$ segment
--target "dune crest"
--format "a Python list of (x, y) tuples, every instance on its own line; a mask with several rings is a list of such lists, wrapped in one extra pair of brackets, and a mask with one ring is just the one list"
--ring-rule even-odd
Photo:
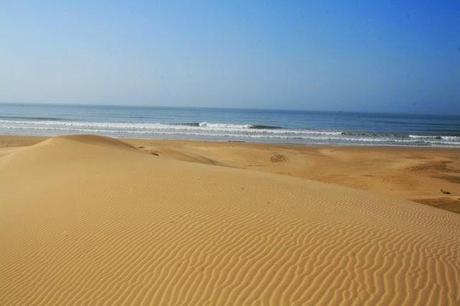
[(94, 135), (71, 135), (67, 136), (58, 136), (47, 139), (30, 146), (14, 150), (9, 154), (0, 158), (0, 169), (3, 167), (17, 167), (21, 168), (30, 167), (42, 167), (45, 165), (65, 163), (79, 160), (96, 161), (99, 159), (104, 159), (108, 155), (116, 154), (120, 159), (120, 155), (127, 154), (135, 152), (140, 153), (135, 147), (125, 142), (113, 138)]
[(76, 149), (80, 152), (85, 150), (100, 149), (123, 150), (137, 150), (134, 146), (120, 140), (108, 137), (103, 136), (91, 135), (68, 135), (64, 136), (58, 136), (50, 138), (40, 142), (29, 148), (31, 150), (37, 150), (36, 147), (41, 148), (47, 148), (47, 150), (55, 150), (48, 153), (52, 154), (71, 151)]
[(114, 147), (121, 148), (133, 149), (134, 147), (127, 143), (117, 139), (103, 136), (95, 135), (68, 135), (64, 136), (58, 136), (50, 138), (41, 143), (53, 143), (68, 142), (72, 141), (81, 143), (101, 146), (101, 145)]
[(342, 187), (285, 176), (160, 158), (140, 152), (120, 141), (98, 136), (68, 136), (55, 138), (1, 157), (0, 182), (0, 304), (148, 304), (235, 305), (256, 304), (279, 305), (359, 304), (366, 305), (458, 305), (460, 301), (460, 216), (439, 209)]

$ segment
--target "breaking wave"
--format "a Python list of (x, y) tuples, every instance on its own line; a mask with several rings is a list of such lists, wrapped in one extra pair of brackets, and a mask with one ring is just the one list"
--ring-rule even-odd
[(245, 124), (202, 122), (191, 122), (167, 124), (163, 123), (137, 122), (97, 122), (54, 120), (47, 118), (35, 118), (31, 120), (22, 120), (18, 118), (4, 118), (0, 118), (0, 133), (8, 134), (44, 135), (48, 136), (66, 134), (100, 134), (109, 136), (139, 138), (191, 139), (230, 140), (257, 142), (304, 144), (383, 145), (416, 146), (443, 146), (460, 147), (460, 136), (453, 136), (407, 135), (395, 133), (362, 132), (304, 129), (289, 129), (278, 126), (255, 124)]

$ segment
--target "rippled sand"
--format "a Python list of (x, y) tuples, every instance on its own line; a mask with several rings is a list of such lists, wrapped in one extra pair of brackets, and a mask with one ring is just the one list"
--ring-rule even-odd
[[(460, 301), (460, 215), (421, 204), (349, 188), (269, 172), (216, 166), (212, 159), (197, 162), (183, 161), (113, 139), (94, 136), (54, 137), (31, 146), (4, 149), (0, 158), (0, 304), (140, 304), (241, 305), (250, 304), (293, 305), (351, 304), (374, 305), (458, 305)], [(274, 155), (273, 164), (287, 162), (282, 157)]]

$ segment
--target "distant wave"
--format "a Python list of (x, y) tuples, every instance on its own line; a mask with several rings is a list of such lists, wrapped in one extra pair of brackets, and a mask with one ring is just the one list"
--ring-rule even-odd
[(58, 122), (54, 121), (40, 120), (34, 121), (12, 120), (0, 120), (0, 128), (8, 129), (12, 128), (27, 129), (71, 130), (82, 130), (89, 131), (93, 129), (99, 131), (115, 131), (131, 133), (141, 133), (169, 131), (179, 133), (200, 132), (204, 135), (210, 135), (215, 133), (233, 135), (257, 136), (258, 135), (269, 137), (276, 134), (288, 136), (311, 135), (339, 135), (341, 132), (329, 131), (299, 130), (277, 128), (269, 125), (265, 128), (261, 125), (218, 123), (211, 123), (207, 122), (174, 124), (152, 123), (128, 122), (95, 122), (73, 121), (62, 121)]
[(460, 136), (451, 136), (445, 135), (441, 136), (407, 135), (395, 133), (362, 132), (352, 131), (339, 131), (304, 129), (289, 129), (276, 126), (252, 124), (243, 124), (208, 122), (198, 122), (167, 124), (163, 123), (139, 122), (99, 122), (40, 119), (30, 120), (3, 118), (0, 122), (0, 133), (9, 134), (44, 135), (77, 134), (100, 134), (110, 136), (140, 138), (158, 137), (172, 139), (199, 139), (222, 140), (235, 140), (259, 142), (303, 144), (328, 144), (381, 145), (416, 146), (447, 146), (460, 147)]
[(409, 135), (409, 138), (415, 139), (426, 140), (444, 140), (449, 141), (460, 142), (460, 136), (445, 136), (427, 135)]
[(238, 124), (220, 123), (198, 122), (192, 122), (190, 123), (175, 123), (174, 125), (184, 126), (201, 127), (225, 128), (240, 129), (282, 129), (282, 127), (269, 125), (253, 124)]
[(282, 129), (282, 127), (267, 125), (251, 125), (251, 128), (256, 129)]
[(372, 132), (352, 131), (344, 131), (346, 132), (341, 132), (341, 135), (347, 136), (358, 137), (388, 137), (401, 138), (406, 137), (408, 136), (400, 133), (376, 132)]

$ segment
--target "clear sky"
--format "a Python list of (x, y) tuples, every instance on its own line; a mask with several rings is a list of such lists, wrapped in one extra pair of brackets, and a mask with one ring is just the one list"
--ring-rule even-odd
[(241, 1), (4, 1), (0, 2), (0, 102), (150, 105), (232, 107), (434, 113), (460, 113), (460, 1)]

